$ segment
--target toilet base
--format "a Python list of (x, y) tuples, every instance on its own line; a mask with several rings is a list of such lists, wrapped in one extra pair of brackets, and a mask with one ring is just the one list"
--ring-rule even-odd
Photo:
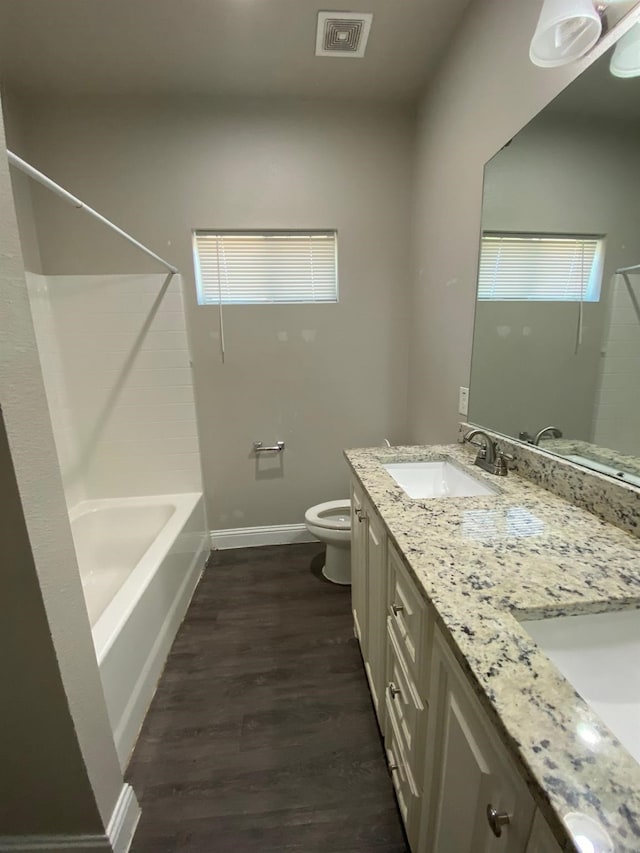
[(322, 570), (323, 576), (330, 582), (341, 585), (351, 585), (351, 568), (350, 547), (337, 547), (333, 545), (327, 544), (326, 549), (325, 564)]

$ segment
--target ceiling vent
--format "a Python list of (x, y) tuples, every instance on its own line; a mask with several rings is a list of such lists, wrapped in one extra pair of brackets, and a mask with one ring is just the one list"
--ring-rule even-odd
[(319, 12), (316, 42), (316, 56), (325, 56), (360, 58), (364, 56), (373, 17), (372, 13), (330, 12)]

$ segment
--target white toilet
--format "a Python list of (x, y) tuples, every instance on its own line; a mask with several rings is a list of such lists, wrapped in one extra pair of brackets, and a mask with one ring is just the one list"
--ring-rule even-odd
[(325, 564), (322, 570), (323, 575), (330, 581), (337, 584), (347, 585), (351, 583), (350, 547), (351, 531), (350, 501), (346, 499), (327, 502), (319, 504), (308, 509), (305, 514), (305, 520), (306, 526), (310, 533), (326, 544), (326, 551)]

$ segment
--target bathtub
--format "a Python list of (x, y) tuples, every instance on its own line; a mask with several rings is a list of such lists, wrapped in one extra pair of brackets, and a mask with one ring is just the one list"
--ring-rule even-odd
[(142, 497), (83, 501), (70, 512), (71, 526), (88, 614), (107, 707), (121, 766), (125, 769), (153, 695), (171, 645), (188, 606), (210, 550), (202, 493), (190, 493)]

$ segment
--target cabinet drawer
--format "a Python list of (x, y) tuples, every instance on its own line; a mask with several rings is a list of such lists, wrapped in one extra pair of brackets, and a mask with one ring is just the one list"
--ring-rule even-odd
[(413, 680), (407, 670), (390, 617), (387, 626), (387, 646), (388, 650), (386, 694), (395, 729), (401, 740), (404, 752), (411, 767), (415, 779), (420, 779), (423, 760), (421, 745), (423, 740), (425, 717), (425, 709)]
[(413, 835), (413, 830), (419, 810), (419, 795), (410, 766), (406, 759), (401, 740), (393, 719), (393, 714), (390, 708), (390, 700), (387, 693), (386, 700), (389, 723), (389, 729), (386, 744), (386, 754), (402, 818), (409, 836)]
[(425, 618), (426, 607), (417, 590), (415, 583), (402, 563), (401, 559), (393, 545), (389, 543), (388, 555), (390, 587), (389, 612), (401, 644), (402, 648), (418, 684), (422, 682), (420, 668), (424, 644)]

